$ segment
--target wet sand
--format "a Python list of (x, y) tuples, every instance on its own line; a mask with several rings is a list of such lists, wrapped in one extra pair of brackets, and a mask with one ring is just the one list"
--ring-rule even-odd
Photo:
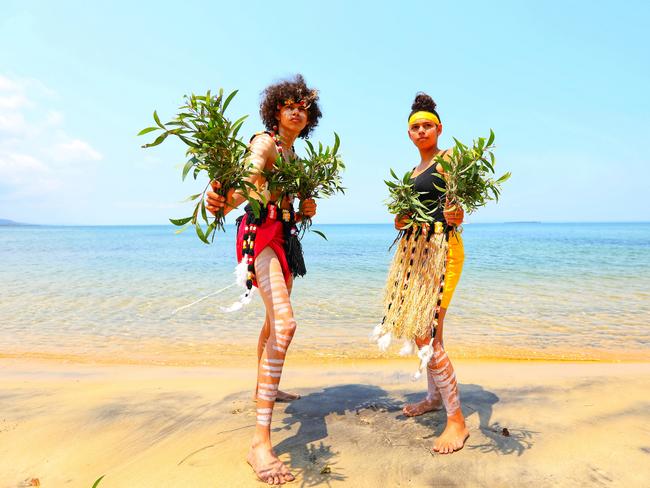
[[(650, 486), (650, 363), (587, 363), (504, 361), (455, 361), (463, 408), (471, 434), (464, 449), (452, 455), (431, 454), (430, 447), (445, 425), (445, 412), (435, 412), (411, 419), (400, 414), (403, 403), (421, 398), (426, 380), (410, 381), (416, 360), (305, 361), (288, 359), (282, 387), (304, 395), (298, 402), (277, 405), (272, 428), (276, 451), (298, 477), (290, 486), (392, 487), (467, 486), (613, 486)], [(0, 359), (0, 488), (16, 488), (27, 480), (38, 479), (41, 487), (90, 487), (99, 476), (106, 475), (99, 487), (260, 487), (244, 459), (254, 426), (254, 405), (250, 400), (255, 374), (250, 358), (240, 358), (223, 367), (195, 367), (89, 364), (13, 359)]]

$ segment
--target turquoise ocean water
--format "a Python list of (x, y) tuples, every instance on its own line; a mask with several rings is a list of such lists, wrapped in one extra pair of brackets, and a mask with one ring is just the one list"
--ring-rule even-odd
[[(259, 296), (243, 311), (225, 315), (218, 308), (235, 300), (239, 292), (233, 288), (171, 317), (171, 311), (232, 282), (234, 265), (234, 229), (219, 235), (212, 246), (203, 245), (190, 231), (177, 236), (171, 226), (73, 227), (0, 227), (0, 356), (71, 356), (101, 360), (211, 364), (233, 353), (253, 350), (263, 315)], [(583, 359), (650, 359), (650, 223), (632, 224), (469, 224), (463, 229), (466, 257), (464, 272), (445, 321), (445, 344), (456, 356), (471, 357)], [(366, 337), (381, 317), (381, 294), (391, 255), (388, 248), (396, 234), (391, 225), (315, 225), (329, 236), (328, 242), (311, 233), (304, 240), (308, 275), (296, 281), (293, 298), (299, 328), (291, 348), (294, 354), (342, 357), (372, 357), (380, 355)]]

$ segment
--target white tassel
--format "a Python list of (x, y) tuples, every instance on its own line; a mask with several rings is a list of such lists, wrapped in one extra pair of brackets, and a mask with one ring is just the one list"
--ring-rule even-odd
[(246, 287), (247, 276), (248, 272), (248, 266), (245, 260), (247, 257), (243, 257), (241, 262), (236, 266), (234, 273), (236, 277), (236, 284), (244, 288)]
[(405, 340), (402, 347), (398, 353), (402, 356), (409, 356), (413, 354), (415, 349), (415, 345), (413, 341), (408, 339), (405, 339)]
[(380, 323), (375, 326), (369, 336), (371, 342), (377, 342), (382, 334), (383, 334), (382, 324)]
[(251, 290), (245, 293), (240, 296), (240, 301), (243, 305), (247, 305), (251, 302), (255, 292), (256, 288), (254, 286)]
[(237, 311), (243, 308), (244, 304), (240, 301), (237, 301), (227, 307), (220, 307), (220, 310), (225, 313), (229, 313)]
[(413, 376), (413, 380), (416, 380), (420, 378), (424, 370), (433, 356), (434, 352), (432, 345), (434, 339), (432, 339), (429, 344), (420, 348), (417, 355), (421, 360), (417, 371)]
[(388, 332), (380, 337), (377, 342), (378, 346), (381, 351), (386, 351), (390, 345), (392, 340), (392, 336), (391, 332)]
[(229, 313), (237, 311), (242, 309), (246, 305), (250, 303), (253, 297), (255, 288), (252, 289), (241, 295), (240, 296), (240, 300), (234, 303), (227, 307), (220, 307), (220, 310), (225, 313)]

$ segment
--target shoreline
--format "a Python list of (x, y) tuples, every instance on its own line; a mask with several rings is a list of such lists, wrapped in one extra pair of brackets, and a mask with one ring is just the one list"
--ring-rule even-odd
[[(415, 362), (387, 359), (303, 364), (293, 360), (284, 368), (283, 388), (303, 395), (297, 402), (276, 405), (271, 434), (279, 456), (297, 474), (296, 486), (368, 487), (385, 486), (595, 486), (643, 486), (650, 477), (650, 429), (650, 405), (646, 397), (650, 386), (650, 363), (454, 361), (470, 437), (464, 449), (451, 455), (432, 454), (429, 447), (445, 426), (445, 412), (434, 412), (410, 419), (400, 414), (403, 403), (420, 400), (426, 388), (426, 380), (410, 381)], [(253, 487), (266, 485), (257, 482), (244, 460), (254, 425), (255, 407), (251, 397), (256, 372), (249, 362), (221, 367), (196, 367), (80, 364), (0, 359), (0, 474), (0, 488), (14, 488), (27, 479), (38, 478), (42, 486), (71, 486), (89, 488), (98, 477), (106, 475), (100, 486), (115, 488), (185, 487), (204, 486)]]
[[(114, 347), (113, 351), (89, 350), (79, 352), (75, 350), (69, 351), (0, 351), (0, 361), (11, 360), (30, 360), (57, 363), (111, 365), (165, 366), (176, 367), (216, 367), (235, 364), (243, 364), (254, 360), (256, 352), (253, 342), (245, 346), (230, 344), (196, 344), (192, 346), (171, 347), (167, 345), (152, 347), (145, 346), (137, 352), (129, 348)], [(447, 348), (448, 353), (453, 361), (479, 362), (492, 362), (616, 364), (650, 363), (650, 351), (615, 352), (599, 350), (583, 352), (579, 354), (556, 351), (537, 351), (534, 355), (529, 351), (512, 349), (503, 353), (492, 354), (488, 353), (478, 354), (471, 348), (465, 349), (451, 346)], [(394, 361), (417, 364), (417, 355), (400, 356), (396, 348), (387, 352), (379, 352), (375, 347), (348, 350), (342, 353), (330, 347), (318, 350), (297, 346), (290, 350), (289, 357), (293, 363), (308, 364), (315, 361), (327, 363), (345, 363), (361, 361), (377, 362)]]

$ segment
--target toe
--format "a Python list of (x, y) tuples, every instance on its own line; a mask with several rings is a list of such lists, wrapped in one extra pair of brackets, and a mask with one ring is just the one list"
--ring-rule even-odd
[(294, 477), (292, 473), (291, 473), (286, 465), (283, 465), (281, 469), (281, 474), (284, 479), (285, 482), (289, 482), (294, 480)]

